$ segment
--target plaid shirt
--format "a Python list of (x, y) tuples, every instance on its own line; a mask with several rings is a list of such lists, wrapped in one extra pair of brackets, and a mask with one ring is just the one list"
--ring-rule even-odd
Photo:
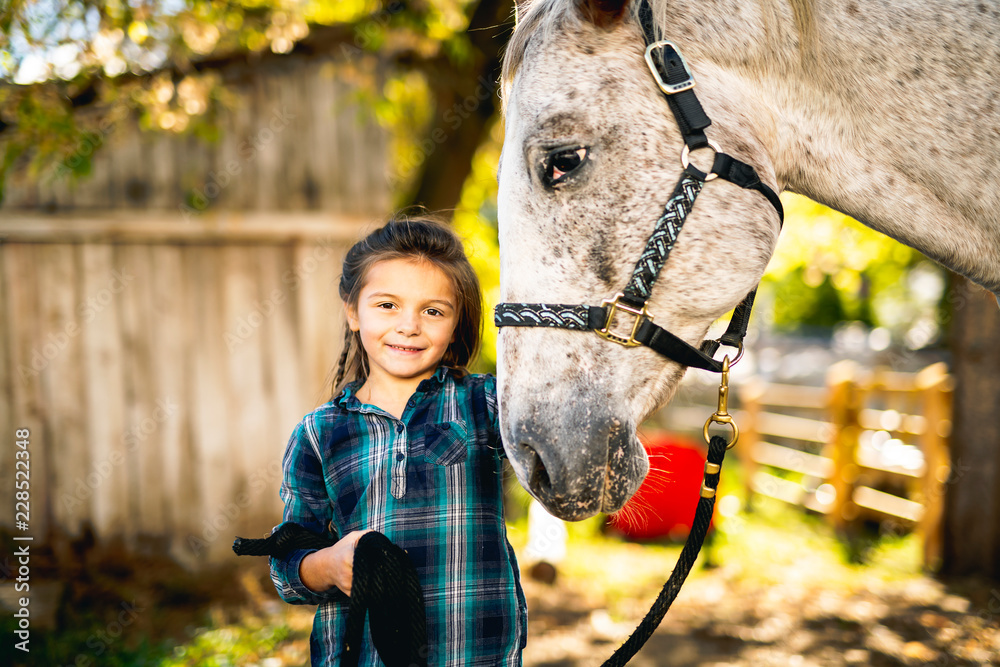
[[(285, 504), (283, 519), (319, 532), (329, 524), (341, 536), (361, 528), (378, 530), (407, 552), (420, 577), (427, 611), (428, 667), (519, 666), (526, 639), (526, 606), (514, 553), (507, 540), (502, 508), (503, 452), (499, 438), (495, 378), (481, 375), (460, 376), (441, 366), (433, 377), (420, 383), (399, 420), (373, 405), (362, 404), (356, 396), (356, 383), (303, 419), (292, 434), (284, 456), (281, 497)], [(338, 589), (317, 593), (305, 588), (298, 574), (301, 561), (310, 551), (298, 550), (281, 560), (271, 558), (271, 576), (282, 599), (292, 604), (318, 604), (311, 637), (312, 665), (340, 665), (348, 606)], [(380, 667), (366, 627), (359, 666)]]

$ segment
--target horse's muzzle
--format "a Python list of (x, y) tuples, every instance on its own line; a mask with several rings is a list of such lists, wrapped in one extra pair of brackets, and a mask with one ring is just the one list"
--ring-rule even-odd
[[(610, 416), (590, 416), (574, 419), (572, 413), (564, 423), (544, 424), (538, 420), (512, 418), (504, 439), (508, 455), (520, 482), (553, 516), (572, 521), (581, 520), (602, 512), (614, 512), (621, 508), (639, 487), (648, 469), (648, 460), (631, 427)], [(540, 410), (548, 415), (559, 414), (553, 410)]]

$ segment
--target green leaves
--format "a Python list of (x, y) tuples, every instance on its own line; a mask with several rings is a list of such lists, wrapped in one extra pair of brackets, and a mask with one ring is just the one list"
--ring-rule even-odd
[(786, 223), (762, 284), (762, 292), (773, 300), (774, 325), (779, 329), (792, 330), (805, 326), (830, 327), (844, 320), (856, 320), (873, 327), (885, 327), (898, 339), (905, 338), (915, 319), (935, 318), (937, 304), (944, 293), (934, 290), (934, 284), (943, 284), (943, 270), (922, 256), (919, 252), (875, 231), (840, 213), (800, 196), (787, 194), (782, 197), (786, 212)]

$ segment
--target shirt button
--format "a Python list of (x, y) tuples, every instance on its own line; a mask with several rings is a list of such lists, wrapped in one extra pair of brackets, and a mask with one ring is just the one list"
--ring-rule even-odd
[(407, 406), (409, 407), (413, 407), (415, 405), (415, 401), (412, 399), (411, 399), (407, 402)]
[(403, 461), (405, 457), (406, 456), (402, 453), (397, 453), (396, 456), (396, 460), (399, 461)]
[(396, 427), (397, 434), (398, 433), (402, 433), (404, 430), (404, 425), (402, 424), (398, 424)]
[(450, 429), (450, 424), (446, 423), (445, 423), (441, 425), (441, 429), (446, 431)]

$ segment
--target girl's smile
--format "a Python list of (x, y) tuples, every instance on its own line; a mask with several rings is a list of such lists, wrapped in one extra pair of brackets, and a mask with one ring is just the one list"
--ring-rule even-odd
[(379, 261), (369, 269), (356, 308), (347, 307), (348, 320), (351, 330), (358, 331), (368, 359), (369, 371), (361, 396), (379, 396), (379, 407), (387, 408), (382, 403), (397, 404), (400, 397), (405, 401), (421, 381), (432, 376), (453, 341), (457, 318), (455, 291), (451, 279), (436, 265), (425, 260), (401, 258)]

